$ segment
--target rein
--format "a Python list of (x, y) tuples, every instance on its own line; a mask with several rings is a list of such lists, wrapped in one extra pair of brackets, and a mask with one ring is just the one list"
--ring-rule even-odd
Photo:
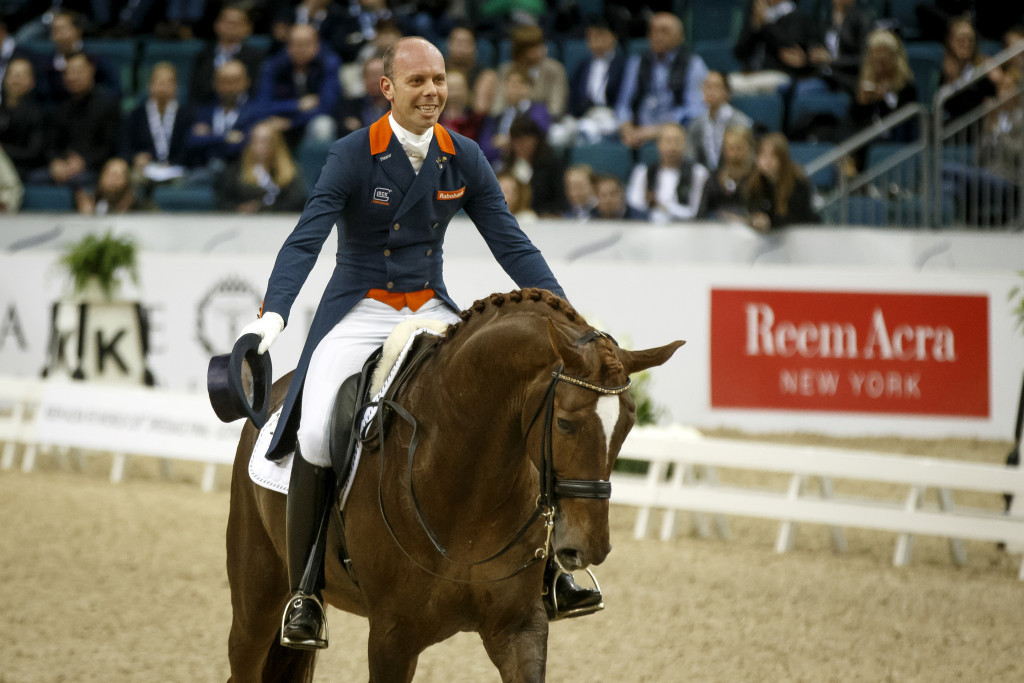
[[(418, 424), (412, 414), (394, 400), (383, 398), (379, 401), (377, 413), (380, 456), (378, 491), (378, 503), (383, 521), (396, 545), (411, 562), (427, 573), (435, 577), (458, 583), (486, 583), (506, 580), (518, 574), (539, 560), (546, 560), (550, 552), (551, 539), (559, 498), (576, 498), (606, 500), (611, 497), (611, 484), (608, 480), (561, 479), (555, 474), (552, 431), (554, 420), (554, 403), (556, 388), (562, 382), (607, 396), (619, 395), (627, 391), (632, 384), (628, 378), (625, 384), (615, 387), (605, 387), (563, 373), (564, 365), (559, 363), (545, 392), (544, 398), (525, 433), (530, 432), (543, 411), (544, 415), (540, 473), (540, 491), (534, 511), (515, 533), (500, 549), (483, 559), (465, 562), (452, 559), (426, 521), (413, 483), (413, 469), (415, 453), (418, 442)], [(410, 493), (418, 521), (437, 552), (449, 563), (464, 567), (479, 566), (496, 560), (513, 548), (539, 517), (543, 518), (546, 532), (544, 546), (537, 548), (531, 558), (504, 576), (491, 579), (457, 579), (434, 572), (415, 559), (399, 540), (385, 510), (382, 493), (384, 476), (384, 417), (386, 407), (412, 426), (413, 431), (407, 451), (407, 469)], [(605, 333), (592, 330), (576, 341), (577, 347), (600, 337), (613, 339)], [(374, 404), (368, 403), (359, 408), (361, 412)]]

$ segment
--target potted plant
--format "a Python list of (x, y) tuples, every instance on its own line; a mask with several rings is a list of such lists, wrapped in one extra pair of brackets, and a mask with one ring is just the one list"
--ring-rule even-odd
[(137, 254), (137, 245), (131, 238), (115, 236), (109, 229), (104, 236), (88, 235), (79, 241), (68, 246), (60, 261), (68, 270), (72, 278), (74, 293), (82, 299), (91, 300), (111, 301), (119, 292), (124, 273), (129, 275), (134, 283), (138, 283)]

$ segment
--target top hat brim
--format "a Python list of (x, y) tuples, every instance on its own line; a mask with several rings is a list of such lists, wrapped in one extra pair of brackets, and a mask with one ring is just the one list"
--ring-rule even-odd
[(259, 355), (258, 348), (262, 340), (258, 334), (245, 334), (237, 340), (230, 354), (217, 355), (210, 359), (207, 376), (207, 386), (211, 404), (218, 418), (224, 422), (231, 422), (243, 417), (249, 418), (257, 428), (262, 428), (268, 418), (272, 378), (272, 366), (269, 351)]

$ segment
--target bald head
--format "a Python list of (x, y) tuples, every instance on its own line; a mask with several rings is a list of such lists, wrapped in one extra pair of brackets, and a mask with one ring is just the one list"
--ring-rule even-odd
[(299, 66), (304, 66), (313, 61), (320, 49), (319, 36), (315, 28), (308, 25), (294, 25), (290, 31), (286, 49), (292, 63)]
[(652, 51), (659, 55), (674, 49), (683, 44), (685, 38), (683, 23), (676, 15), (668, 12), (659, 12), (652, 17), (648, 29), (648, 38)]
[(383, 58), (384, 76), (394, 81), (396, 76), (396, 69), (407, 67), (414, 63), (438, 57), (443, 61), (443, 57), (438, 49), (428, 41), (419, 37), (406, 37), (401, 39), (384, 51)]

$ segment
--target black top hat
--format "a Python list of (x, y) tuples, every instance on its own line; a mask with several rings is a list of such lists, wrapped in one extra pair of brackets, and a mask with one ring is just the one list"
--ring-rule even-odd
[(272, 380), (272, 367), (269, 351), (259, 355), (257, 351), (262, 339), (258, 334), (245, 334), (237, 340), (231, 353), (214, 356), (208, 365), (207, 382), (211, 404), (218, 418), (225, 423), (247, 416), (257, 428), (262, 428), (268, 417)]

